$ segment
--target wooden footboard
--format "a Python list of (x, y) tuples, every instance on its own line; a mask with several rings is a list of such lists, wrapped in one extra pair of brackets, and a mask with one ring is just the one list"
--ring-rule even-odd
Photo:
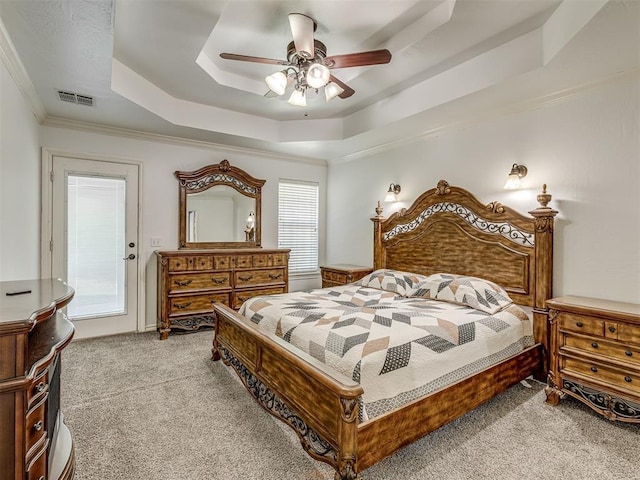
[(290, 425), (297, 433), (305, 450), (316, 459), (329, 463), (336, 469), (336, 478), (343, 480), (355, 479), (357, 470), (357, 434), (358, 400), (364, 391), (360, 385), (328, 369), (325, 365), (282, 340), (259, 331), (254, 324), (222, 304), (215, 304), (216, 327), (212, 351), (214, 360), (221, 359), (235, 369), (247, 389), (263, 408)]
[(358, 467), (361, 471), (392, 454), (402, 447), (409, 444), (470, 411), (522, 380), (535, 373), (542, 363), (542, 345), (537, 344), (506, 360), (411, 403), (360, 425), (358, 429)]
[(492, 367), (379, 417), (361, 424), (357, 423), (359, 398), (364, 393), (361, 386), (329, 369), (325, 365), (279, 338), (267, 334), (259, 330), (253, 323), (222, 304), (214, 304), (217, 320), (212, 352), (214, 360), (222, 359), (224, 363), (233, 367), (252, 396), (264, 408), (296, 431), (305, 450), (312, 456), (333, 466), (336, 470), (336, 480), (353, 480), (363, 470), (392, 454), (402, 447), (433, 431), (485, 402), (535, 372), (542, 363), (542, 346), (538, 344)]

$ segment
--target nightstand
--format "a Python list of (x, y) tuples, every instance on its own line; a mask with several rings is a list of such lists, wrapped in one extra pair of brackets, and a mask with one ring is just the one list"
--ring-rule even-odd
[(556, 406), (562, 398), (569, 395), (583, 402), (597, 412), (611, 420), (618, 420), (633, 423), (640, 423), (640, 305), (581, 297), (566, 296), (548, 300), (550, 327), (550, 371), (548, 375), (547, 402)]
[(346, 264), (333, 264), (335, 265), (321, 266), (322, 288), (324, 288), (352, 283), (360, 279), (373, 271), (371, 268), (356, 265)]

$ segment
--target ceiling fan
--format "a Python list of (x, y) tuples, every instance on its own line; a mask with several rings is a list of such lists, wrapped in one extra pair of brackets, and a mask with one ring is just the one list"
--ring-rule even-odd
[(317, 89), (324, 87), (325, 98), (328, 101), (337, 96), (344, 99), (354, 94), (354, 90), (331, 74), (330, 69), (334, 69), (382, 64), (389, 63), (391, 59), (391, 53), (385, 49), (357, 53), (328, 56), (326, 46), (314, 38), (314, 33), (318, 25), (312, 17), (299, 13), (290, 13), (288, 16), (293, 39), (287, 47), (287, 60), (282, 60), (227, 53), (220, 53), (222, 59), (286, 66), (284, 69), (266, 77), (265, 81), (272, 92), (279, 96), (284, 94), (287, 87), (291, 84), (295, 87), (288, 101), (291, 105), (306, 106), (306, 92), (308, 88)]

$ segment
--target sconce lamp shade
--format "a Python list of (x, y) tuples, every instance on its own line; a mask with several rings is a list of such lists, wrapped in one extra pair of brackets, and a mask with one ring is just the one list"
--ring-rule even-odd
[(526, 166), (520, 165), (514, 163), (504, 186), (505, 189), (515, 189), (521, 187), (521, 179), (525, 177), (528, 171)]
[(306, 101), (305, 92), (302, 90), (295, 89), (292, 93), (288, 101), (289, 104), (296, 106), (300, 106), (304, 107), (307, 105)]
[(391, 183), (385, 197), (385, 202), (396, 202), (397, 200), (397, 195), (401, 192), (401, 188), (400, 185)]
[(249, 216), (247, 218), (247, 223), (251, 224), (252, 223), (253, 223), (255, 219), (255, 215), (253, 211), (252, 210), (249, 214)]
[(284, 94), (287, 84), (287, 77), (284, 71), (280, 71), (265, 77), (265, 81), (268, 85), (269, 89), (278, 95)]
[(330, 75), (329, 68), (322, 64), (318, 63), (313, 63), (309, 68), (307, 72), (306, 79), (307, 84), (312, 88), (319, 88), (324, 86), (328, 83)]
[(331, 82), (327, 84), (326, 84), (324, 89), (326, 101), (328, 101), (341, 94), (344, 92), (344, 89), (335, 83)]

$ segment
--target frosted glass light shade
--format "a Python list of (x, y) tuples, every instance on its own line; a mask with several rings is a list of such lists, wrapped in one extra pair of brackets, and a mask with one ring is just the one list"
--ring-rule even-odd
[(520, 187), (521, 185), (520, 177), (516, 174), (509, 174), (506, 182), (504, 186), (504, 189), (515, 189)]
[(288, 101), (289, 104), (296, 106), (300, 106), (304, 107), (307, 105), (304, 91), (296, 89), (292, 93)]
[(331, 82), (330, 82), (325, 87), (324, 92), (325, 90), (325, 95), (326, 101), (328, 101), (341, 94), (345, 91), (345, 90), (335, 83)]
[(330, 71), (326, 66), (319, 63), (315, 63), (309, 67), (306, 78), (307, 84), (312, 88), (319, 88), (326, 85), (329, 80), (330, 76)]
[(528, 171), (526, 166), (520, 165), (514, 163), (511, 170), (506, 182), (504, 186), (505, 189), (515, 189), (521, 187), (521, 179), (526, 176)]
[(271, 91), (272, 91), (278, 95), (284, 94), (287, 84), (287, 77), (283, 71), (280, 71), (265, 77), (265, 81)]

